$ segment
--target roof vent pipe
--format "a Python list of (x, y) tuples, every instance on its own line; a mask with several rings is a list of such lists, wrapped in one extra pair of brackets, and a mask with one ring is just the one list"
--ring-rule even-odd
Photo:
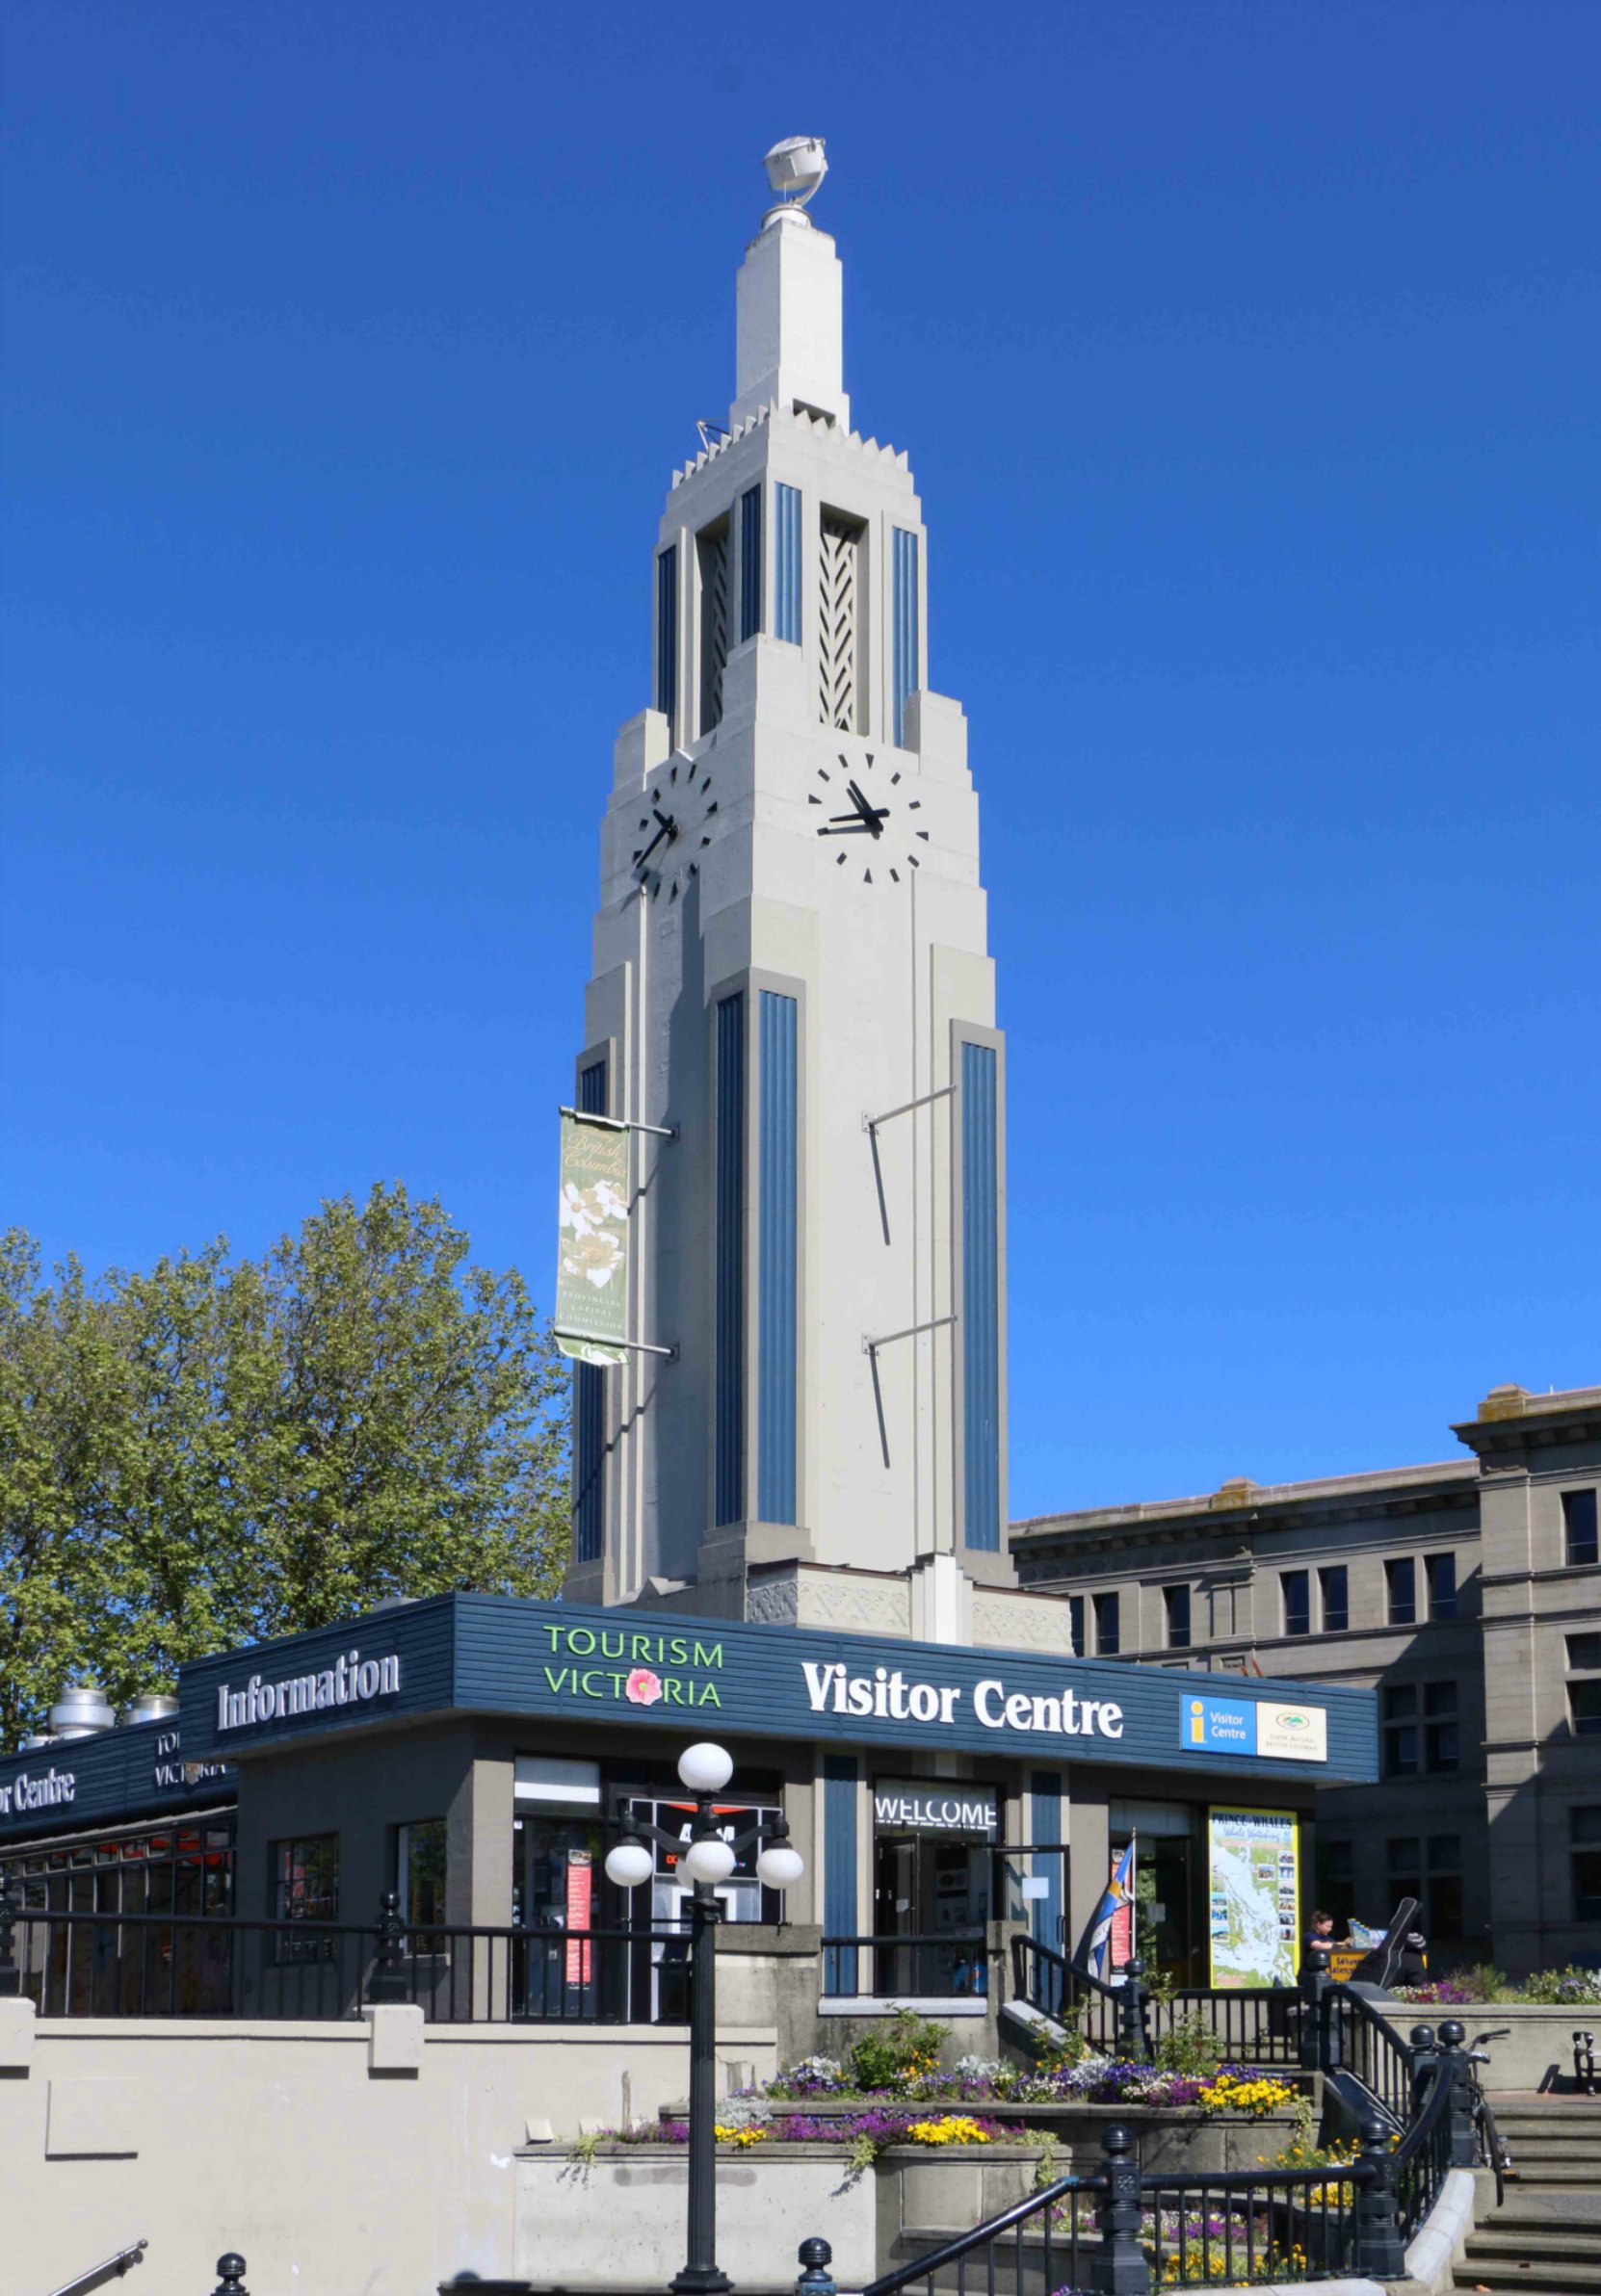
[(118, 1712), (118, 1719), (119, 1726), (126, 1727), (175, 1718), (179, 1710), (179, 1701), (175, 1695), (150, 1692), (139, 1694)]
[(25, 1754), (35, 1752), (55, 1744), (58, 1740), (46, 1734), (33, 1734), (21, 1738), (18, 1751)]
[(99, 1685), (92, 1682), (69, 1685), (48, 1713), (51, 1732), (63, 1740), (78, 1739), (114, 1726), (115, 1714)]

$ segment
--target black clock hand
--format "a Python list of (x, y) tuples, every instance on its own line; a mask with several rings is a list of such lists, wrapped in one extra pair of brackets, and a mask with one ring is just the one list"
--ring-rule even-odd
[(661, 825), (652, 839), (635, 857), (634, 865), (637, 870), (643, 868), (658, 846), (674, 838), (677, 833), (677, 824), (671, 817), (664, 816), (656, 807), (652, 806), (652, 813)]
[(856, 807), (863, 824), (876, 839), (882, 835), (881, 823), (887, 818), (888, 808), (874, 808), (865, 795), (853, 781), (848, 782), (848, 794)]

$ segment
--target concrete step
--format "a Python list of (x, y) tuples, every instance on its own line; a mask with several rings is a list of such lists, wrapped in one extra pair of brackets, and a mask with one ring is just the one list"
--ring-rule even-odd
[(1456, 2280), (1458, 2291), (1490, 2291), (1492, 2296), (1506, 2296), (1506, 2291), (1530, 2291), (1532, 2296), (1590, 2296), (1590, 2291), (1601, 2291), (1601, 2264), (1571, 2261), (1537, 2262), (1519, 2264), (1499, 2258), (1492, 2260), (1479, 2259), (1470, 2249)]
[(1487, 2257), (1567, 2257), (1601, 2262), (1601, 2225), (1569, 2224), (1557, 2217), (1519, 2229), (1504, 2229), (1498, 2216), (1473, 2233), (1467, 2244), (1469, 2255)]
[(1514, 2152), (1513, 2165), (1507, 2173), (1508, 2185), (1553, 2187), (1567, 2186), (1593, 2190), (1597, 2182), (1597, 2168), (1593, 2160), (1555, 2163), (1528, 2160)]

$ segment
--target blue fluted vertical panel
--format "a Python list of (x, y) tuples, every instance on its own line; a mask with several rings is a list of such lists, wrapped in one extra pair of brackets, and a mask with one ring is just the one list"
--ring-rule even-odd
[(968, 1042), (961, 1045), (963, 1440), (964, 1444), (964, 1542), (969, 1548), (998, 1552), (1000, 1542), (999, 1248), (997, 1091), (997, 1054), (992, 1047)]
[(656, 708), (668, 718), (669, 745), (676, 743), (676, 727), (678, 628), (677, 553), (676, 545), (660, 552), (657, 561), (656, 634)]
[[(825, 1935), (853, 1937), (857, 1934), (857, 1768), (854, 1756), (829, 1755), (824, 1759), (824, 1882), (823, 1927)], [(825, 1954), (825, 1991), (853, 1996), (858, 1990), (856, 1949), (840, 1947)]]
[(799, 645), (801, 641), (801, 499), (800, 490), (778, 483), (774, 488), (774, 636), (781, 640)]
[(758, 483), (742, 494), (740, 509), (740, 604), (739, 630), (742, 642), (756, 635), (762, 627), (763, 559), (762, 487)]
[(798, 1005), (796, 998), (763, 989), (759, 1002), (759, 1122), (757, 1424), (757, 1514), (762, 1521), (792, 1525), (796, 1519), (797, 1391), (798, 1131)]
[[(573, 1511), (573, 1549), (575, 1561), (596, 1561), (602, 1553), (604, 1524), (604, 1455), (606, 1436), (606, 1370), (601, 1366), (578, 1362), (574, 1367), (572, 1442)], [(579, 1072), (577, 1105), (582, 1112), (593, 1114), (608, 1114), (608, 1071), (605, 1059), (586, 1066)]]
[[(1058, 1952), (1066, 1951), (1062, 1920), (1063, 1910), (1063, 1859), (1048, 1855), (1036, 1861), (1035, 1873), (1048, 1883), (1046, 1896), (1034, 1900), (1030, 1907), (1031, 1932), (1037, 1942)], [(1062, 1843), (1062, 1785), (1059, 1773), (1037, 1770), (1031, 1773), (1032, 1818), (1029, 1839), (1038, 1845)], [(1061, 2003), (1049, 1999), (1041, 2004), (1056, 2015)]]
[(893, 588), (892, 738), (896, 745), (903, 745), (905, 701), (919, 687), (919, 536), (913, 531), (895, 529), (893, 535)]
[(715, 1317), (714, 1514), (719, 1525), (740, 1521), (745, 1515), (745, 1409), (746, 1000), (742, 991), (719, 1000), (716, 1016)]

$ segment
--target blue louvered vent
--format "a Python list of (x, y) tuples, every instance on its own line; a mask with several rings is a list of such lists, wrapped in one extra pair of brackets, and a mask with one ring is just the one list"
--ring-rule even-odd
[(896, 529), (893, 535), (893, 630), (892, 737), (896, 746), (904, 745), (904, 715), (905, 699), (919, 688), (919, 537), (915, 532)]
[(962, 1251), (962, 1322), (964, 1441), (964, 1541), (969, 1548), (998, 1552), (1000, 1544), (999, 1269), (997, 1119), (997, 1056), (993, 1047), (965, 1042), (961, 1047)]
[(715, 1522), (721, 1525), (740, 1521), (745, 1514), (745, 1314), (746, 1000), (742, 991), (718, 1001), (716, 1020), (717, 1038), (715, 1307), (716, 1312), (714, 1465)]
[(739, 624), (740, 639), (743, 643), (758, 633), (762, 625), (763, 545), (762, 489), (759, 484), (746, 491), (740, 499), (740, 600)]
[(669, 746), (676, 743), (678, 625), (677, 553), (675, 545), (660, 553), (657, 561), (656, 632), (656, 708), (668, 718)]
[[(601, 1558), (604, 1529), (606, 1411), (606, 1370), (598, 1365), (579, 1363), (574, 1366), (572, 1446), (574, 1559), (581, 1562)], [(578, 1078), (577, 1105), (582, 1113), (608, 1114), (608, 1073), (605, 1059), (583, 1067)]]
[(778, 483), (774, 488), (774, 636), (781, 640), (798, 645), (801, 643), (801, 490)]
[[(824, 1759), (824, 1860), (823, 1922), (825, 1935), (853, 1937), (858, 1934), (856, 1830), (857, 1767), (854, 1756), (827, 1755)], [(855, 1948), (833, 1947), (825, 1949), (824, 1993), (854, 1995), (858, 1992), (857, 1953)]]
[(794, 997), (763, 990), (760, 994), (757, 1432), (757, 1515), (765, 1522), (792, 1525), (796, 1519), (797, 1380), (798, 1003)]

